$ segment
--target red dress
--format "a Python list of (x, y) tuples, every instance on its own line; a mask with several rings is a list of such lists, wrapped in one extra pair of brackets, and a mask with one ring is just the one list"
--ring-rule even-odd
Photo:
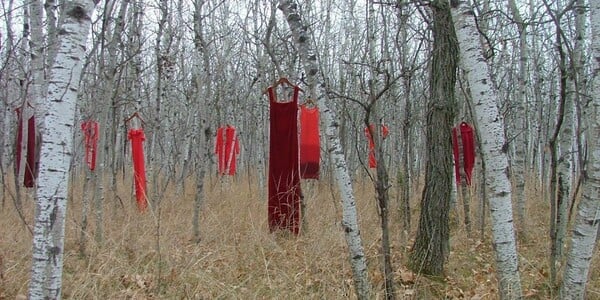
[(217, 156), (218, 173), (221, 175), (235, 175), (236, 171), (236, 166), (237, 156), (239, 153), (239, 139), (238, 139), (235, 126), (230, 125), (218, 128), (217, 133), (215, 147), (215, 152)]
[(320, 147), (319, 124), (319, 112), (317, 107), (309, 107), (305, 105), (300, 105), (300, 170), (301, 178), (306, 179), (319, 179), (320, 159)]
[(278, 230), (288, 230), (295, 234), (299, 234), (300, 224), (300, 186), (298, 144), (298, 98), (299, 88), (295, 85), (293, 99), (289, 102), (278, 102), (273, 87), (268, 88), (268, 93), (270, 105), (270, 135), (268, 181), (268, 224), (271, 232)]

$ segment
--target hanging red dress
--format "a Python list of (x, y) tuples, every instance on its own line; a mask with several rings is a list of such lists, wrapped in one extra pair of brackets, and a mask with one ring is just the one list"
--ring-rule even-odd
[(145, 139), (145, 135), (143, 129), (139, 128), (140, 129), (130, 129), (128, 135), (129, 140), (131, 140), (132, 157), (134, 170), (134, 181), (136, 200), (139, 211), (144, 212), (146, 209), (148, 204), (147, 201), (146, 186), (145, 163), (144, 154), (143, 143)]
[(309, 107), (306, 105), (300, 105), (300, 174), (303, 179), (319, 179), (320, 159), (320, 147), (319, 112), (317, 107)]
[(91, 171), (95, 171), (97, 152), (97, 145), (99, 137), (99, 125), (97, 121), (89, 120), (85, 121), (81, 124), (81, 128), (84, 134), (85, 159), (86, 163)]
[[(460, 172), (460, 168), (462, 167), (465, 173), (465, 177), (466, 184), (470, 186), (472, 181), (472, 174), (475, 163), (475, 147), (474, 130), (467, 122), (461, 122), (460, 125), (452, 129), (453, 153), (455, 164), (455, 173), (457, 184), (459, 184), (461, 179)], [(464, 160), (460, 161), (460, 152), (462, 149), (463, 159)], [(457, 137), (460, 133), (460, 139)]]
[(236, 160), (240, 150), (239, 147), (239, 141), (235, 127), (231, 125), (227, 125), (219, 128), (218, 127), (215, 145), (215, 153), (218, 159), (217, 166), (219, 175), (235, 175), (236, 171)]
[[(369, 157), (368, 155), (369, 163), (369, 168), (376, 168), (377, 164), (377, 162), (375, 156), (375, 145), (373, 137), (371, 135), (369, 128), (365, 128), (365, 134), (369, 142)], [(382, 125), (381, 130), (381, 135), (382, 139), (384, 139), (388, 136), (389, 132), (388, 128), (386, 125)], [(372, 124), (368, 127), (370, 127), (372, 131), (374, 129), (374, 125)]]
[[(34, 187), (37, 174), (36, 145), (36, 141), (35, 116), (31, 116), (27, 122), (27, 138), (25, 167), (23, 179), (23, 186), (30, 188)], [(22, 157), (23, 123), (23, 115), (20, 108), (17, 108), (16, 111), (18, 119), (16, 157), (16, 171), (17, 175), (20, 174), (20, 165)]]
[(270, 105), (270, 137), (268, 179), (268, 224), (271, 232), (278, 230), (288, 230), (295, 234), (299, 234), (300, 224), (300, 186), (298, 144), (298, 98), (299, 88), (295, 85), (293, 97), (290, 102), (278, 102), (273, 87), (268, 87), (268, 93)]

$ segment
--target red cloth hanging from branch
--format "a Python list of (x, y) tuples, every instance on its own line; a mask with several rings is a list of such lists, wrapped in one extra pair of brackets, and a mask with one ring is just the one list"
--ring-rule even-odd
[(81, 128), (84, 134), (85, 159), (86, 163), (92, 172), (95, 170), (97, 153), (97, 145), (99, 137), (99, 125), (97, 121), (89, 120), (85, 121), (81, 124)]
[(218, 128), (216, 138), (215, 147), (215, 151), (218, 161), (217, 160), (218, 174), (221, 175), (235, 175), (236, 171), (236, 166), (237, 156), (240, 150), (239, 145), (239, 141), (235, 127), (231, 125), (226, 125)]
[[(472, 175), (475, 163), (475, 147), (474, 130), (467, 122), (461, 122), (460, 124), (452, 129), (453, 154), (455, 162), (455, 173), (457, 184), (459, 186), (462, 177), (460, 171), (461, 167), (465, 173), (465, 181), (470, 187), (472, 180)], [(461, 158), (461, 153), (462, 155), (462, 161)]]
[(300, 174), (302, 179), (319, 179), (320, 163), (320, 141), (319, 118), (319, 111), (317, 107), (309, 107), (306, 105), (300, 105)]
[[(373, 138), (371, 135), (371, 131), (374, 130), (375, 126), (374, 124), (370, 124), (366, 129), (365, 127), (365, 134), (368, 140), (369, 144), (369, 157), (368, 155), (369, 163), (369, 168), (376, 168), (377, 164), (377, 162), (375, 156), (375, 143)], [(386, 125), (382, 125), (381, 128), (381, 138), (384, 139), (388, 137), (389, 131), (388, 127)], [(369, 130), (369, 127), (370, 127), (371, 130)]]
[(270, 136), (268, 189), (269, 193), (268, 206), (268, 224), (271, 232), (278, 230), (288, 230), (295, 234), (299, 234), (300, 224), (300, 187), (298, 141), (298, 94), (300, 89), (295, 85), (292, 101), (283, 103), (277, 101), (273, 86), (267, 89), (270, 105)]
[(144, 131), (140, 128), (141, 129), (130, 129), (127, 137), (131, 140), (132, 152), (132, 156), (134, 171), (134, 182), (135, 186), (136, 200), (138, 208), (141, 212), (145, 211), (147, 207), (146, 186), (145, 163), (144, 157), (143, 142), (145, 139)]
[[(25, 169), (23, 179), (23, 186), (30, 188), (34, 187), (37, 176), (37, 170), (36, 147), (36, 131), (35, 116), (31, 116), (28, 120), (27, 125), (27, 139)], [(18, 120), (17, 129), (16, 154), (16, 162), (15, 171), (18, 176), (20, 173), (20, 167), (22, 156), (23, 130), (23, 116), (21, 108), (17, 108), (16, 111)]]
[(453, 152), (454, 164), (455, 178), (457, 186), (460, 186), (461, 177), (460, 170), (461, 169), (460, 152), (458, 138), (459, 138), (458, 129), (457, 127), (453, 127), (452, 130), (452, 136)]

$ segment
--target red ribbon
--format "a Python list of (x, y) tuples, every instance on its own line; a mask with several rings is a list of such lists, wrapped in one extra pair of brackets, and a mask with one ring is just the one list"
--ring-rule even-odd
[(145, 166), (143, 144), (145, 137), (143, 129), (129, 129), (128, 137), (131, 141), (132, 151), (132, 155), (134, 171), (134, 182), (135, 186), (136, 200), (139, 211), (144, 212), (147, 208), (146, 185)]
[(95, 121), (89, 120), (85, 121), (81, 124), (81, 128), (84, 134), (85, 159), (86, 163), (92, 172), (95, 168), (96, 164), (97, 148), (97, 144), (99, 137), (99, 124)]

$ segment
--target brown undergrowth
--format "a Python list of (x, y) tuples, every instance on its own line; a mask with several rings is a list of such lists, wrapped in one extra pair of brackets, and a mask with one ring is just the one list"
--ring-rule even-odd
[[(82, 182), (76, 182), (69, 201), (66, 238), (63, 299), (355, 299), (349, 262), (343, 232), (340, 227), (341, 213), (340, 199), (330, 180), (324, 179), (318, 182), (302, 182), (307, 208), (307, 225), (301, 237), (291, 237), (267, 232), (266, 190), (259, 189), (257, 183), (247, 179), (221, 180), (213, 178), (207, 181), (201, 220), (201, 241), (197, 244), (192, 242), (192, 215), (194, 194), (192, 181), (179, 195), (176, 187), (170, 187), (161, 202), (160, 219), (155, 210), (140, 215), (136, 210), (129, 180), (120, 184), (117, 193), (125, 204), (124, 208), (115, 199), (106, 199), (104, 206), (104, 240), (100, 245), (93, 240), (95, 232), (93, 210), (89, 216), (88, 240), (85, 255), (79, 254), (79, 239), (81, 223)], [(416, 227), (409, 233), (407, 241), (402, 233), (397, 203), (393, 202), (390, 228), (397, 299), (494, 299), (498, 297), (488, 220), (488, 225), (482, 234), (474, 231), (469, 238), (459, 221), (462, 217), (459, 209), (453, 213), (451, 250), (445, 279), (431, 279), (409, 271), (405, 266)], [(18, 299), (27, 294), (31, 260), (31, 235), (15, 211), (11, 194), (7, 191), (0, 214), (0, 299)], [(548, 277), (547, 203), (531, 188), (526, 237), (519, 239), (520, 266), (524, 293), (528, 299), (553, 299), (555, 294)], [(355, 188), (361, 232), (370, 270), (369, 275), (374, 287), (374, 299), (384, 299), (383, 277), (379, 269), (380, 230), (372, 184), (356, 183)], [(588, 299), (600, 299), (600, 261), (597, 250), (588, 287)], [(26, 223), (33, 223), (33, 202), (30, 195), (24, 195), (24, 211)], [(417, 224), (419, 192), (415, 191), (412, 201), (412, 224)], [(473, 203), (474, 228), (477, 228), (477, 205)], [(391, 188), (393, 200), (397, 191)]]

